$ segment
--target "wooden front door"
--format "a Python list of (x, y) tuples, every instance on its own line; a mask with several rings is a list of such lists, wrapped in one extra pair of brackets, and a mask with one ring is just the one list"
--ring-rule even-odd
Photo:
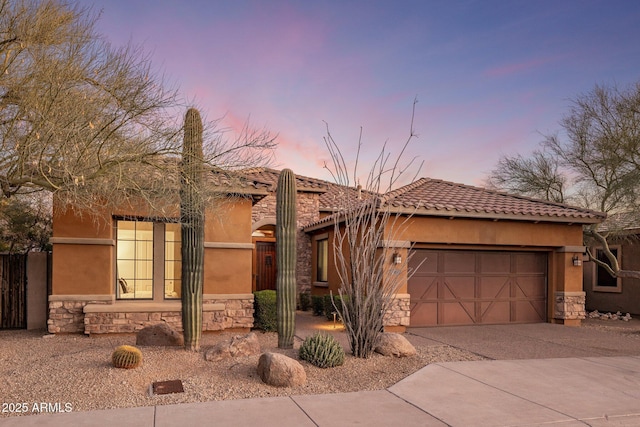
[(276, 276), (277, 272), (276, 267), (276, 253), (275, 242), (256, 242), (256, 263), (255, 267), (256, 283), (256, 291), (267, 290), (276, 290)]
[(415, 270), (415, 274), (409, 281), (408, 287), (411, 297), (411, 326), (523, 323), (546, 322), (546, 300), (547, 254), (538, 252), (504, 252), (449, 250), (416, 250), (410, 264)]

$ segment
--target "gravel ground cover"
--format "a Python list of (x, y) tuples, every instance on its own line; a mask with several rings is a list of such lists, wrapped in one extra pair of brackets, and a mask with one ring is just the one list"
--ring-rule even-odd
[[(334, 368), (322, 369), (302, 361), (308, 379), (304, 386), (289, 388), (276, 388), (262, 383), (256, 371), (259, 356), (247, 356), (221, 362), (209, 362), (204, 359), (204, 353), (210, 346), (237, 334), (227, 333), (203, 335), (201, 352), (187, 352), (181, 348), (163, 347), (139, 347), (144, 355), (142, 367), (130, 370), (113, 368), (110, 355), (119, 344), (135, 345), (135, 335), (92, 337), (77, 335), (46, 335), (42, 332), (12, 331), (0, 331), (0, 376), (3, 380), (0, 390), (0, 417), (30, 415), (43, 403), (48, 408), (77, 411), (247, 398), (346, 392), (387, 388), (429, 363), (460, 360), (479, 360), (479, 356), (447, 346), (417, 346), (417, 356), (407, 358), (395, 358), (376, 355), (366, 360), (347, 355), (344, 365)], [(293, 350), (278, 350), (276, 333), (257, 333), (263, 351), (279, 352), (296, 359), (301, 340), (297, 338)], [(153, 382), (181, 379), (185, 393), (150, 396), (149, 389)]]
[[(307, 375), (306, 385), (292, 388), (275, 388), (262, 383), (256, 371), (259, 356), (248, 356), (220, 362), (209, 362), (204, 359), (204, 352), (216, 343), (236, 335), (232, 333), (210, 334), (203, 335), (201, 352), (186, 352), (182, 348), (160, 347), (141, 347), (144, 360), (142, 366), (133, 370), (117, 369), (111, 365), (111, 354), (116, 347), (123, 344), (135, 345), (135, 335), (127, 335), (87, 337), (82, 335), (55, 335), (21, 330), (17, 331), (0, 331), (0, 417), (31, 415), (43, 407), (50, 411), (77, 411), (262, 397), (332, 393), (385, 389), (430, 363), (453, 361), (482, 360), (481, 356), (445, 345), (424, 344), (424, 340), (409, 334), (405, 335), (416, 347), (418, 355), (407, 358), (397, 358), (375, 355), (368, 359), (359, 359), (347, 355), (344, 365), (336, 368), (321, 369), (301, 360)], [(627, 339), (640, 339), (640, 320), (634, 319), (630, 322), (586, 319), (582, 327), (609, 331)], [(280, 352), (296, 359), (301, 340), (297, 338), (293, 350), (281, 350), (277, 348), (277, 334), (257, 331), (262, 351)], [(150, 396), (149, 389), (153, 382), (180, 379), (184, 386), (184, 393)]]

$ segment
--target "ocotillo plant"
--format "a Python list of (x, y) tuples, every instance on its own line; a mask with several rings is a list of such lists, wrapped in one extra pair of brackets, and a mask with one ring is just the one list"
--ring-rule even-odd
[(296, 278), (296, 186), (294, 173), (289, 169), (284, 169), (279, 176), (276, 192), (276, 247), (277, 277), (276, 281), (277, 301), (277, 319), (278, 347), (284, 349), (293, 348), (293, 344), (295, 328)]
[(182, 158), (182, 170), (180, 194), (181, 238), (182, 271), (181, 269), (182, 289), (181, 295), (182, 303), (182, 318), (185, 350), (199, 351), (202, 325), (203, 285), (204, 261), (204, 213), (203, 190), (204, 186), (203, 133), (202, 121), (198, 110), (191, 108), (186, 112), (184, 127), (184, 138)]

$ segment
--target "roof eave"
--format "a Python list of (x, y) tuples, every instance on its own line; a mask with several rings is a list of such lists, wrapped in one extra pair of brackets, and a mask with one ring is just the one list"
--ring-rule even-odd
[(601, 217), (588, 218), (584, 217), (554, 216), (542, 215), (508, 214), (471, 211), (465, 211), (441, 209), (421, 209), (401, 207), (390, 207), (389, 213), (419, 216), (429, 216), (455, 218), (483, 219), (494, 220), (508, 220), (534, 222), (551, 222), (573, 224), (596, 224), (601, 222), (605, 219)]

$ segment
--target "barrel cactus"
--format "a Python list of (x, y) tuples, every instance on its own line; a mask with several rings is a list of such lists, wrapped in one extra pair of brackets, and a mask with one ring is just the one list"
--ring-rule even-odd
[(199, 350), (203, 321), (202, 309), (203, 303), (204, 259), (204, 204), (203, 200), (204, 180), (203, 137), (203, 129), (201, 117), (197, 109), (191, 108), (186, 112), (184, 127), (184, 139), (182, 159), (182, 170), (180, 194), (181, 233), (182, 279), (182, 317), (185, 349), (195, 351)]
[(112, 362), (114, 367), (118, 368), (131, 369), (136, 368), (141, 365), (142, 361), (142, 355), (141, 351), (137, 348), (133, 346), (126, 345), (122, 345), (115, 349), (112, 355)]
[(299, 359), (307, 361), (321, 368), (328, 368), (342, 365), (344, 363), (345, 355), (344, 349), (334, 337), (328, 334), (317, 333), (314, 335), (306, 338), (299, 349)]
[(278, 347), (284, 349), (293, 348), (295, 325), (296, 289), (296, 186), (294, 173), (289, 169), (284, 169), (279, 176), (276, 192), (276, 251), (277, 273), (276, 283), (277, 299), (277, 317)]

